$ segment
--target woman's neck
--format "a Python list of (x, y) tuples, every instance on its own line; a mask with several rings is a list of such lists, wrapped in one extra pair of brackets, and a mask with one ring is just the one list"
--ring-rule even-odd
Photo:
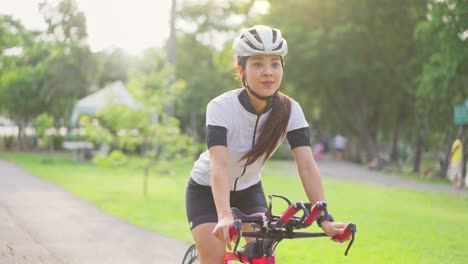
[(248, 96), (249, 98), (251, 103), (257, 114), (263, 113), (265, 109), (267, 106), (267, 102), (263, 100), (261, 100), (257, 98), (248, 91), (247, 90)]

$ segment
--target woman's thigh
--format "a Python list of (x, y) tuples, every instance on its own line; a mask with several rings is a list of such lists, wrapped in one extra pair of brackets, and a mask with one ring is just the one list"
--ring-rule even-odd
[(200, 263), (204, 264), (217, 263), (224, 263), (225, 250), (225, 246), (224, 242), (220, 240), (213, 234), (213, 230), (216, 224), (217, 223), (204, 223), (206, 224), (201, 224), (192, 229), (192, 235), (194, 239), (197, 249), (199, 255)]
[(186, 190), (186, 210), (187, 216), (191, 230), (201, 224), (208, 223), (217, 223), (217, 217), (216, 208), (212, 194), (211, 188), (208, 186), (202, 186), (196, 183), (191, 179)]

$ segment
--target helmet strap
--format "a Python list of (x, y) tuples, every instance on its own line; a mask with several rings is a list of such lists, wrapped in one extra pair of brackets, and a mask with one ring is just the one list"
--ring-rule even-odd
[(251, 88), (246, 84), (245, 80), (242, 80), (242, 82), (245, 88), (255, 97), (260, 100), (265, 101), (269, 104), (272, 100), (277, 94), (279, 90), (279, 87), (272, 95), (268, 96), (263, 96), (257, 93)]

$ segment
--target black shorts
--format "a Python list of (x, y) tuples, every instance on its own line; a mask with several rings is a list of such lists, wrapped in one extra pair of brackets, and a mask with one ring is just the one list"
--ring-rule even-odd
[[(189, 224), (191, 229), (201, 224), (208, 223), (217, 223), (218, 219), (215, 205), (211, 189), (211, 187), (198, 184), (190, 178), (186, 191), (186, 211)], [(246, 214), (263, 213), (267, 212), (267, 204), (261, 182), (260, 182), (246, 189), (238, 191), (230, 191), (230, 206), (239, 208), (242, 212)]]

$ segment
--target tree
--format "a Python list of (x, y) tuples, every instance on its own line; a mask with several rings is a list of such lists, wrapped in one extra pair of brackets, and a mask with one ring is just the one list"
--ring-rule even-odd
[(50, 111), (56, 119), (62, 118), (63, 122), (69, 119), (74, 102), (78, 99), (86, 95), (96, 77), (96, 62), (86, 42), (87, 33), (86, 28), (86, 20), (83, 12), (79, 10), (76, 0), (62, 0), (55, 5), (45, 1), (39, 4), (39, 8), (48, 26), (44, 38), (48, 40), (51, 46), (51, 51), (49, 56), (43, 61), (44, 75), (41, 85), (42, 94), (49, 104), (51, 109)]
[[(18, 128), (18, 149), (24, 149), (28, 147), (25, 141), (25, 133), (24, 129), (28, 123), (39, 113), (45, 111), (46, 103), (41, 96), (40, 84), (42, 72), (39, 61), (46, 55), (46, 51), (44, 43), (37, 39), (37, 33), (26, 30), (20, 22), (8, 16), (0, 16), (0, 65), (1, 69), (0, 74), (0, 109), (16, 122)], [(37, 44), (33, 43), (37, 40)]]
[(50, 54), (41, 64), (43, 71), (43, 77), (41, 81), (41, 95), (49, 105), (49, 112), (57, 119), (63, 120), (62, 125), (71, 125), (64, 121), (69, 120), (74, 104), (77, 100), (87, 95), (89, 90), (94, 82), (96, 74), (96, 63), (92, 53), (88, 47), (84, 47), (72, 43), (65, 46), (59, 44), (53, 45), (53, 49)]
[[(414, 44), (412, 38), (414, 25), (421, 15), (418, 8), (422, 1), (400, 1), (394, 2), (364, 0), (346, 1), (316, 1), (271, 1), (271, 12), (266, 18), (266, 22), (279, 27), (284, 31), (290, 47), (290, 51), (286, 58), (285, 80), (286, 90), (301, 101), (307, 116), (323, 126), (330, 126), (330, 132), (341, 132), (352, 138), (357, 139), (358, 149), (366, 149), (367, 161), (377, 158), (379, 149), (378, 144), (379, 137), (390, 137), (386, 131), (396, 123), (399, 116), (411, 119), (412, 100), (408, 100), (408, 91), (411, 87), (411, 74), (407, 71), (418, 69), (412, 67)], [(356, 159), (360, 159), (360, 154), (355, 152)]]
[(427, 11), (427, 19), (420, 23), (416, 31), (416, 36), (420, 44), (419, 53), (424, 64), (423, 68), (418, 78), (417, 89), (415, 93), (418, 99), (418, 110), (423, 114), (431, 116), (430, 123), (431, 127), (439, 127), (446, 124), (448, 120), (452, 119), (453, 106), (464, 101), (467, 97), (468, 93), (468, 45), (467, 41), (468, 35), (467, 31), (468, 25), (468, 1), (461, 1), (445, 0), (443, 1), (429, 1)]
[(39, 9), (43, 16), (48, 27), (47, 28), (46, 34), (52, 42), (67, 43), (78, 43), (83, 44), (87, 37), (86, 20), (84, 13), (79, 10), (76, 0), (62, 0), (56, 5), (50, 4), (47, 0), (39, 4)]
[[(22, 150), (26, 149), (30, 146), (24, 141), (26, 135), (25, 133), (25, 129), (27, 125), (38, 113), (46, 111), (46, 103), (40, 98), (40, 91), (37, 68), (24, 66), (14, 71), (10, 71), (2, 75), (2, 85), (5, 88), (2, 93), (2, 101), (3, 108), (7, 110), (8, 115), (14, 119), (16, 124), (18, 127), (18, 148)], [(24, 100), (24, 98), (30, 98), (30, 100)]]
[(54, 148), (53, 143), (51, 136), (47, 131), (54, 126), (54, 118), (46, 113), (43, 113), (39, 115), (33, 120), (33, 125), (35, 129), (35, 133), (38, 140), (39, 140), (38, 145), (43, 148), (47, 149), (50, 153), (52, 153)]
[(419, 171), (421, 155), (426, 136), (432, 131), (437, 131), (444, 140), (449, 132), (453, 139), (454, 128), (447, 124), (448, 120), (453, 120), (453, 107), (467, 98), (468, 92), (468, 45), (467, 41), (468, 35), (468, 1), (440, 0), (429, 0), (427, 6), (427, 18), (419, 23), (415, 32), (419, 44), (418, 55), (424, 66), (417, 79), (417, 86), (414, 94), (417, 99), (417, 112), (419, 132), (418, 158), (415, 159), (414, 170)]
[(96, 54), (97, 60), (98, 70), (97, 83), (99, 87), (103, 87), (108, 84), (119, 80), (125, 83), (128, 79), (130, 58), (122, 49), (117, 48), (109, 51), (103, 51)]
[[(45, 32), (32, 32), (27, 30), (18, 22), (9, 17), (4, 17), (0, 20), (2, 40), (0, 45), (2, 69), (0, 79), (0, 92), (3, 110), (7, 112), (16, 122), (19, 128), (18, 139), (20, 148), (26, 147), (23, 143), (24, 133), (23, 128), (40, 113), (46, 112), (54, 116), (55, 120), (63, 119), (61, 126), (69, 117), (74, 103), (77, 99), (83, 97), (94, 80), (95, 66), (93, 56), (85, 42), (86, 34), (86, 25), (83, 13), (79, 11), (76, 2), (72, 0), (62, 0), (56, 6), (43, 1), (39, 6), (49, 29)], [(20, 54), (5, 56), (5, 50), (18, 50)]]
[(113, 104), (101, 110), (96, 114), (96, 118), (100, 121), (100, 125), (93, 125), (90, 119), (85, 119), (84, 125), (91, 140), (96, 140), (95, 136), (100, 137), (100, 142), (103, 142), (102, 135), (107, 136), (104, 140), (113, 145), (115, 149), (108, 157), (96, 157), (95, 160), (98, 164), (123, 166), (127, 160), (125, 153), (134, 153), (139, 152), (141, 156), (137, 165), (143, 169), (143, 195), (147, 198), (147, 192), (150, 168), (155, 168), (159, 170), (172, 170), (166, 166), (168, 162), (186, 157), (190, 157), (193, 153), (193, 146), (192, 139), (181, 131), (179, 121), (173, 117), (164, 118), (164, 123), (157, 122), (153, 119), (155, 102), (159, 102), (157, 105), (158, 115), (163, 116), (164, 112), (162, 111), (163, 101), (157, 92), (146, 98), (139, 109), (130, 109), (123, 105)]
[(249, 11), (253, 6), (254, 1), (217, 1), (213, 0), (197, 1), (184, 1), (178, 13), (178, 22), (181, 26), (177, 41), (178, 45), (176, 76), (187, 83), (187, 88), (180, 96), (176, 102), (175, 113), (177, 117), (181, 122), (183, 129), (189, 132), (196, 142), (201, 142), (204, 138), (206, 105), (212, 99), (223, 92), (241, 86), (232, 77), (233, 62), (231, 48), (233, 38), (238, 34), (239, 30), (249, 18)]

